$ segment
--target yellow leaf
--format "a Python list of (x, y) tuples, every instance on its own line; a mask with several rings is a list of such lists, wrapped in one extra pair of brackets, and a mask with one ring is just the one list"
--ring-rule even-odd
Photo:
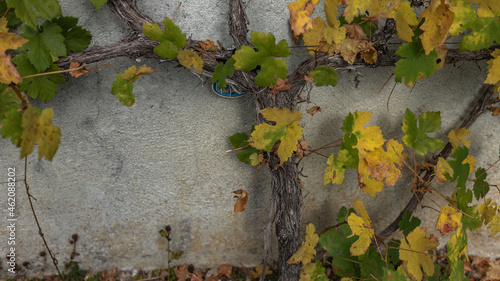
[(469, 3), (474, 4), (479, 6), (477, 10), (477, 13), (478, 17), (495, 17), (500, 16), (500, 6), (497, 0), (468, 0)]
[(368, 166), (367, 170), (370, 176), (377, 180), (386, 180), (386, 184), (390, 186), (394, 185), (402, 175), (400, 170), (396, 166), (403, 167), (406, 155), (402, 153), (404, 146), (395, 140), (391, 139), (386, 144), (387, 152), (381, 147), (377, 148), (373, 151), (367, 151), (364, 153), (360, 153), (360, 159), (363, 158), (366, 162)]
[[(260, 278), (260, 277), (262, 273), (263, 265), (261, 264), (259, 264), (250, 272), (253, 278), (255, 279)], [(267, 275), (271, 275), (273, 272), (270, 267), (269, 265), (266, 265), (264, 274)]]
[(500, 213), (497, 212), (495, 216), (493, 218), (490, 223), (487, 227), (487, 228), (492, 230), (491, 231), (490, 237), (491, 237), (495, 236), (499, 231), (500, 233)]
[(287, 108), (281, 109), (274, 107), (276, 108), (266, 108), (260, 111), (260, 112), (266, 120), (276, 122), (276, 126), (286, 126), (291, 124), (297, 121), (300, 121), (302, 117), (302, 113), (298, 111), (291, 111), (291, 110)]
[(450, 28), (453, 22), (454, 14), (451, 10), (451, 6), (447, 0), (432, 0), (432, 1), (428, 8), (422, 12), (419, 19), (425, 18), (425, 21), (421, 28), (424, 32), (420, 36), (426, 55), (429, 55), (432, 50), (436, 47), (443, 44), (447, 37)]
[(290, 21), (289, 19), (290, 26), (295, 43), (297, 43), (300, 35), (306, 31), (312, 26), (313, 22), (310, 17), (314, 10), (314, 6), (318, 4), (320, 0), (298, 0), (287, 5), (290, 12)]
[(334, 23), (334, 27), (328, 26), (325, 22), (321, 17), (316, 17), (313, 22), (311, 29), (304, 33), (303, 37), (305, 45), (309, 46), (310, 54), (313, 55), (317, 52), (322, 53), (327, 53), (331, 55), (335, 52), (338, 52), (337, 44), (339, 44), (343, 41), (346, 36), (346, 30), (338, 21)]
[(447, 205), (442, 207), (436, 224), (436, 228), (439, 232), (440, 230), (441, 235), (446, 235), (462, 226), (462, 222), (461, 221), (462, 217), (462, 213), (454, 208), (450, 206)]
[(304, 265), (310, 264), (312, 257), (313, 259), (316, 253), (315, 248), (319, 240), (319, 236), (315, 232), (315, 226), (311, 223), (306, 226), (306, 235), (305, 242), (303, 242), (301, 246), (297, 251), (287, 262), (288, 264), (295, 263), (301, 263)]
[(334, 153), (331, 154), (327, 161), (328, 166), (325, 170), (323, 186), (329, 183), (341, 185), (343, 181), (346, 169), (344, 163), (348, 160), (348, 156), (349, 152), (344, 149), (339, 151), (336, 161)]
[(414, 34), (411, 26), (417, 25), (418, 23), (414, 10), (410, 5), (410, 2), (404, 2), (400, 3), (399, 7), (390, 14), (390, 17), (395, 19), (396, 23), (396, 27), (397, 33), (399, 38), (408, 42), (411, 42)]
[(493, 58), (488, 61), (488, 72), (487, 77), (484, 83), (488, 84), (492, 84), (496, 86), (495, 87), (496, 91), (500, 91), (500, 49), (497, 49), (490, 54)]
[(122, 74), (122, 78), (130, 82), (132, 82), (136, 81), (139, 77), (143, 75), (147, 75), (153, 73), (155, 70), (150, 67), (148, 67), (145, 65), (143, 65), (138, 68), (134, 65), (130, 67)]
[(192, 67), (198, 72), (201, 73), (203, 70), (203, 60), (201, 57), (200, 58), (196, 52), (189, 50), (180, 50), (178, 53), (177, 60), (178, 58), (179, 63), (188, 69)]
[(299, 281), (314, 281), (310, 278), (313, 273), (316, 267), (316, 264), (314, 263), (310, 263), (306, 265), (303, 265), (301, 268), (300, 277)]
[(8, 32), (7, 24), (7, 20), (5, 17), (1, 17), (0, 20), (0, 83), (9, 84), (12, 82), (17, 84), (23, 81), (19, 73), (11, 61), (11, 55), (5, 53), (6, 50), (11, 49), (16, 49), (24, 44), (29, 41), (16, 34)]
[(444, 184), (447, 180), (445, 176), (447, 174), (451, 177), (453, 177), (453, 170), (451, 166), (449, 164), (443, 157), (439, 157), (434, 171), (436, 176), (436, 181), (440, 184)]
[(337, 6), (342, 4), (341, 2), (343, 1), (339, 0), (325, 0), (325, 2), (324, 6), (327, 22), (329, 26), (333, 27), (337, 26), (337, 22), (338, 12)]
[(459, 127), (456, 128), (458, 129), (453, 130), (452, 129), (448, 135), (449, 141), (452, 145), (454, 149), (460, 147), (460, 141), (465, 147), (469, 148), (471, 143), (470, 139), (466, 139), (465, 137), (470, 134), (470, 131), (465, 128)]
[(355, 147), (359, 150), (365, 150), (372, 151), (376, 148), (381, 147), (385, 141), (381, 132), (380, 127), (376, 126), (370, 126), (364, 129), (363, 126), (370, 120), (372, 113), (370, 112), (361, 112), (357, 111), (353, 114), (354, 120), (353, 133), (356, 135), (358, 143)]
[(356, 200), (354, 203), (354, 207), (361, 216), (361, 218), (352, 212), (347, 219), (347, 221), (352, 231), (351, 237), (354, 235), (358, 235), (359, 239), (351, 245), (350, 252), (352, 256), (357, 256), (361, 255), (366, 252), (371, 242), (371, 239), (374, 235), (374, 227), (371, 220), (368, 215), (362, 203), (362, 202)]
[[(434, 272), (434, 264), (432, 258), (432, 256), (428, 255), (428, 251), (436, 248), (439, 244), (438, 240), (432, 235), (426, 237), (426, 229), (418, 227), (410, 233), (405, 239), (402, 239), (399, 252), (400, 258), (403, 262), (404, 268), (408, 274), (418, 281), (422, 280), (424, 271), (426, 275), (432, 275)], [(408, 243), (405, 241), (408, 240)]]
[(52, 124), (53, 115), (54, 113), (52, 108), (48, 108), (43, 110), (40, 117), (30, 105), (23, 115), (22, 120), (23, 132), (21, 146), (21, 159), (31, 153), (36, 142), (39, 143), (38, 154), (40, 160), (43, 156), (48, 160), (52, 160), (58, 148), (60, 141), (60, 129)]
[(482, 224), (487, 225), (491, 222), (496, 213), (498, 208), (496, 202), (492, 202), (492, 198), (488, 198), (487, 200), (486, 198), (486, 202), (479, 206), (478, 211), (480, 215), (482, 223)]
[(282, 109), (276, 108), (268, 108), (261, 110), (261, 113), (266, 120), (276, 122), (275, 126), (265, 123), (257, 125), (251, 135), (248, 141), (254, 148), (261, 150), (270, 151), (279, 139), (280, 143), (277, 152), (278, 157), (280, 158), (281, 164), (291, 157), (293, 153), (297, 148), (297, 141), (302, 138), (302, 129), (299, 125), (299, 122), (303, 115), (298, 111), (292, 111), (287, 108)]
[(474, 156), (469, 155), (463, 160), (462, 164), (469, 164), (470, 169), (469, 174), (469, 175), (473, 172), (475, 168), (476, 160)]

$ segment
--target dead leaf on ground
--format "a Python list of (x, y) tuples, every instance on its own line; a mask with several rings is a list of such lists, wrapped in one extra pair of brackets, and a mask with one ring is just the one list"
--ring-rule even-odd
[(98, 280), (103, 281), (113, 281), (115, 280), (114, 276), (115, 277), (117, 270), (117, 268), (116, 268), (109, 270), (105, 270), (101, 271), (101, 278)]
[(314, 116), (315, 113), (320, 112), (321, 112), (321, 107), (317, 106), (313, 106), (313, 107), (307, 110), (306, 112), (312, 116)]
[(313, 82), (314, 78), (313, 77), (305, 76), (304, 75), (304, 79), (305, 81), (310, 83)]
[[(263, 266), (264, 265), (260, 264), (259, 265), (254, 268), (256, 269), (254, 269), (250, 272), (253, 278), (258, 279), (256, 278), (260, 278), (262, 271)], [(269, 275), (273, 273), (268, 264), (267, 266), (266, 264), (265, 275)]]
[(178, 281), (185, 281), (189, 280), (194, 281), (203, 281), (202, 275), (203, 276), (202, 272), (198, 269), (194, 269), (193, 265), (184, 264), (184, 265), (176, 267), (173, 269)]
[(235, 213), (244, 211), (247, 203), (248, 201), (247, 191), (240, 190), (234, 191), (232, 192), (236, 194), (238, 194), (233, 197), (238, 199), (237, 200), (234, 206), (234, 211)]
[[(72, 77), (77, 78), (83, 75), (88, 75), (89, 72), (88, 71), (84, 66), (82, 69), (71, 71), (69, 73)], [(74, 61), (70, 63), (70, 65), (69, 69), (72, 69), (80, 67), (80, 65), (78, 62), (74, 62)]]
[(221, 277), (225, 275), (228, 278), (230, 278), (232, 274), (233, 266), (229, 265), (221, 265), (219, 268), (218, 275)]

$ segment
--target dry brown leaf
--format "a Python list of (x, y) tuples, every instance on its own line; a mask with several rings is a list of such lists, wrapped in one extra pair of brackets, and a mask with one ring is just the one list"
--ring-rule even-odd
[(202, 49), (208, 51), (216, 51), (218, 48), (213, 41), (209, 40), (205, 40), (203, 41), (198, 41), (199, 44)]
[(303, 140), (298, 143), (297, 144), (296, 154), (299, 158), (303, 158), (303, 152), (306, 148), (307, 150), (307, 145), (306, 141), (303, 141)]
[(498, 116), (500, 113), (500, 107), (494, 107), (490, 108), (490, 111), (492, 111), (492, 116)]
[(313, 106), (313, 107), (307, 110), (306, 112), (312, 116), (314, 116), (315, 113), (320, 112), (321, 112), (321, 107), (317, 106)]
[(496, 280), (494, 281), (500, 280), (500, 260), (498, 260), (492, 263), (491, 262), (491, 266), (486, 273), (486, 276), (492, 280)]
[(472, 256), (470, 256), (470, 259), (473, 265), (475, 271), (477, 271), (481, 276), (485, 276), (487, 271), (488, 271), (491, 266), (491, 262), (489, 258), (484, 258)]
[(219, 271), (218, 275), (221, 277), (225, 275), (228, 278), (230, 278), (232, 274), (233, 267), (230, 265), (222, 265), (219, 267)]
[(116, 268), (109, 270), (105, 270), (101, 271), (101, 278), (98, 280), (103, 281), (113, 281), (115, 280), (114, 276), (115, 277), (117, 270), (117, 268)]
[(276, 94), (281, 91), (285, 91), (289, 89), (290, 89), (291, 85), (285, 83), (289, 82), (287, 81), (289, 80), (285, 78), (285, 80), (278, 78), (277, 77), (277, 81), (275, 85), (271, 85), (269, 88), (271, 89), (271, 93)]
[[(69, 73), (72, 77), (77, 78), (83, 75), (88, 75), (89, 72), (88, 71), (84, 66), (82, 69), (71, 71)], [(74, 62), (74, 61), (70, 63), (70, 65), (69, 69), (72, 69), (80, 67), (80, 65), (78, 62)]]
[(237, 200), (234, 206), (234, 211), (235, 213), (244, 211), (246, 207), (246, 205), (248, 201), (247, 191), (240, 190), (234, 191), (232, 192), (236, 194), (238, 194), (233, 197), (238, 199)]
[(310, 83), (313, 82), (314, 78), (313, 77), (305, 76), (304, 75), (304, 79), (305, 81)]
[(12, 82), (16, 84), (20, 83), (23, 80), (16, 68), (12, 63), (10, 54), (6, 55), (7, 54), (0, 54), (0, 82), (5, 84), (9, 84)]
[[(262, 268), (263, 266), (264, 265), (260, 264), (257, 266), (250, 272), (253, 278), (255, 279), (260, 278), (262, 272)], [(267, 265), (266, 264), (265, 275), (269, 275), (273, 273), (269, 266)]]
[[(189, 280), (194, 281), (203, 281), (203, 276), (202, 272), (198, 269), (193, 269), (195, 268), (191, 265), (183, 264), (185, 265), (180, 266), (174, 268), (174, 272), (176, 276), (178, 281), (185, 281)], [(190, 266), (191, 268), (192, 273), (190, 273)]]
[(356, 24), (349, 24), (347, 25), (342, 25), (345, 27), (347, 34), (347, 38), (354, 39), (363, 40), (367, 40), (367, 37), (360, 25)]

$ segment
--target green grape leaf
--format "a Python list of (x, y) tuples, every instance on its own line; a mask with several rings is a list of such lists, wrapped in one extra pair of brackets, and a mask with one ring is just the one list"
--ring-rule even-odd
[(240, 148), (246, 146), (245, 148), (240, 150), (237, 155), (238, 159), (242, 162), (246, 163), (247, 164), (251, 164), (252, 160), (250, 157), (252, 155), (259, 152), (258, 150), (253, 147), (249, 146), (247, 146), (249, 137), (247, 134), (243, 133), (238, 133), (228, 138), (234, 148)]
[(426, 55), (420, 40), (418, 40), (411, 42), (402, 44), (395, 54), (404, 57), (394, 64), (397, 66), (394, 70), (396, 82), (402, 82), (403, 76), (405, 85), (410, 86), (414, 84), (417, 81), (424, 77), (428, 77), (436, 71), (437, 65), (436, 59), (439, 57), (435, 50), (431, 51), (429, 55)]
[(35, 30), (28, 26), (21, 27), (22, 32), (21, 36), (29, 40), (22, 48), (25, 49), (29, 49), (27, 53), (28, 59), (38, 72), (44, 72), (53, 62), (53, 56), (59, 57), (62, 56), (66, 56), (67, 52), (64, 42), (65, 38), (61, 33), (63, 29), (55, 23), (45, 22), (40, 30)]
[(485, 169), (483, 168), (478, 168), (475, 173), (476, 179), (474, 183), (473, 189), (476, 200), (480, 200), (480, 199), (485, 197), (488, 192), (489, 192), (490, 188), (489, 184), (486, 181), (487, 174)]
[(0, 120), (1, 124), (1, 128), (2, 138), (6, 138), (10, 137), (13, 145), (14, 143), (18, 148), (21, 144), (21, 142), (23, 131), (21, 115), (19, 113), (16, 108), (12, 108), (6, 112), (2, 112), (3, 118), (2, 116)]
[(406, 211), (403, 216), (399, 223), (399, 228), (403, 233), (405, 237), (417, 227), (420, 225), (421, 221), (419, 218), (415, 217), (411, 217), (411, 213), (408, 211)]
[(276, 84), (278, 78), (284, 79), (287, 75), (287, 63), (283, 60), (277, 59), (274, 57), (287, 57), (290, 55), (288, 43), (283, 39), (276, 45), (275, 43), (276, 39), (272, 33), (266, 34), (262, 32), (258, 32), (252, 31), (250, 39), (252, 43), (256, 46), (258, 50), (257, 52), (252, 48), (248, 46), (242, 46), (240, 50), (237, 50), (233, 56), (235, 63), (234, 65), (236, 70), (250, 71), (254, 69), (260, 64), (261, 69), (255, 78), (255, 83), (260, 86), (268, 86)]
[(359, 160), (359, 153), (357, 148), (355, 148), (357, 144), (357, 138), (355, 134), (353, 134), (346, 132), (344, 135), (343, 140), (341, 146), (341, 150), (345, 150), (348, 151), (348, 155), (347, 159), (343, 162), (346, 168), (358, 168)]
[(309, 72), (308, 76), (314, 78), (314, 82), (316, 86), (335, 86), (337, 83), (337, 73), (335, 69), (331, 67), (328, 67), (323, 65), (317, 67)]
[(233, 57), (224, 63), (219, 63), (215, 68), (214, 72), (212, 76), (212, 84), (216, 83), (218, 80), (218, 87), (222, 88), (226, 88), (227, 84), (225, 80), (228, 77), (232, 77), (235, 69), (234, 66), (235, 61)]
[(383, 268), (384, 274), (382, 279), (381, 277), (381, 280), (400, 281), (409, 281), (412, 280), (408, 278), (405, 273), (400, 270), (396, 271), (397, 270), (391, 269)]
[(42, 20), (51, 19), (61, 15), (61, 8), (57, 0), (6, 0), (8, 8), (14, 8), (15, 10), (16, 17), (20, 19), (25, 23), (32, 28), (37, 28), (38, 22), (38, 18), (41, 18)]
[(99, 10), (102, 6), (106, 4), (108, 0), (89, 0), (89, 2), (97, 9), (95, 10)]
[(454, 159), (448, 162), (453, 170), (453, 176), (448, 175), (450, 174), (445, 174), (445, 177), (451, 182), (457, 180), (457, 187), (460, 187), (464, 189), (467, 181), (468, 176), (470, 172), (470, 167), (469, 163), (465, 162), (465, 161), (468, 156), (470, 150), (466, 147), (458, 147), (452, 152), (450, 156), (454, 158)]
[[(15, 13), (15, 9), (11, 8), (7, 13), (6, 17), (8, 24), (7, 22), (7, 27), (14, 27), (22, 23), (20, 19), (16, 17)], [(0, 2), (0, 15), (4, 15), (8, 8), (6, 2)]]
[(472, 32), (464, 37), (460, 43), (459, 51), (463, 51), (468, 50), (473, 51), (477, 51), (483, 49), (488, 48), (492, 45), (494, 41), (500, 42), (500, 22), (497, 18), (491, 17), (486, 18), (476, 18), (475, 20), (468, 22), (467, 27), (473, 30)]
[(464, 280), (464, 264), (462, 259), (460, 258), (463, 253), (466, 252), (467, 242), (467, 235), (464, 227), (460, 227), (457, 231), (451, 238), (447, 245), (447, 251), (446, 256), (447, 256), (451, 271), (450, 280)]
[(426, 134), (439, 131), (441, 127), (441, 118), (439, 112), (430, 112), (422, 113), (419, 118), (419, 127), (417, 127), (417, 117), (411, 110), (407, 109), (404, 116), (402, 129), (405, 134), (403, 138), (405, 145), (414, 149), (416, 153), (422, 156), (426, 155), (428, 151), (434, 152), (441, 148), (445, 145), (445, 142), (436, 138), (430, 138)]
[(135, 97), (133, 93), (133, 83), (122, 78), (122, 74), (116, 74), (116, 79), (113, 83), (111, 92), (113, 95), (117, 95), (119, 101), (123, 103), (123, 105), (128, 106), (129, 106), (133, 105), (135, 101)]
[(255, 126), (255, 130), (251, 133), (251, 137), (248, 141), (250, 145), (260, 150), (270, 151), (274, 146), (278, 140), (281, 141), (277, 151), (277, 154), (282, 164), (290, 158), (297, 147), (297, 141), (302, 138), (302, 128), (299, 124), (303, 114), (298, 111), (292, 111), (287, 108), (282, 109), (274, 107), (276, 108), (264, 108), (260, 112), (266, 120), (275, 122), (275, 126), (265, 123)]
[(21, 149), (21, 158), (25, 157), (31, 153), (35, 144), (38, 143), (38, 155), (40, 160), (43, 157), (50, 161), (52, 160), (58, 148), (60, 141), (60, 129), (52, 124), (53, 112), (52, 108), (44, 109), (39, 115), (33, 107), (29, 106), (22, 116), (22, 126), (24, 129), (22, 134)]
[(116, 79), (113, 83), (111, 93), (117, 96), (120, 102), (121, 102), (126, 106), (132, 106), (135, 101), (135, 97), (133, 93), (133, 83), (141, 76), (150, 74), (155, 71), (151, 68), (143, 65), (138, 68), (135, 65), (130, 67), (122, 74), (116, 74)]
[(361, 276), (361, 278), (380, 280), (380, 279), (383, 275), (383, 270), (386, 266), (380, 255), (374, 247), (370, 247), (365, 254), (359, 256)]
[(66, 16), (68, 17), (59, 17), (51, 21), (59, 25), (62, 29), (61, 33), (64, 37), (64, 43), (66, 47), (68, 53), (73, 52), (80, 52), (87, 48), (92, 38), (90, 32), (80, 26), (77, 26), (78, 18), (72, 17)]
[(387, 259), (389, 263), (388, 265), (390, 269), (394, 269), (399, 263), (400, 262), (399, 253), (399, 246), (401, 243), (401, 241), (399, 240), (391, 239), (388, 244), (389, 248), (390, 247), (387, 252)]
[[(344, 224), (336, 229), (331, 229), (321, 235), (319, 239), (319, 244), (325, 251), (326, 249), (328, 255), (333, 257), (332, 266), (336, 274), (342, 277), (358, 276), (359, 272), (359, 268), (356, 264), (359, 257), (350, 255), (350, 247), (358, 238), (354, 236), (350, 238), (351, 230), (349, 226)], [(343, 222), (345, 216), (341, 216), (341, 211), (339, 211), (339, 217)], [(352, 208), (350, 213), (355, 212)], [(344, 212), (347, 210), (343, 207)]]
[(146, 36), (155, 41), (161, 42), (160, 44), (153, 49), (154, 53), (164, 58), (174, 59), (178, 53), (178, 48), (182, 48), (186, 45), (187, 41), (186, 35), (182, 33), (180, 29), (173, 21), (166, 17), (163, 22), (165, 32), (162, 32), (159, 26), (155, 23), (143, 23), (143, 31)]
[[(23, 91), (27, 91), (27, 93), (30, 97), (44, 101), (51, 100), (55, 94), (58, 90), (57, 84), (65, 84), (65, 78), (62, 74), (58, 73), (59, 74), (54, 74), (25, 78), (20, 85), (20, 89)], [(14, 57), (13, 61), (17, 66), (18, 70), (22, 76), (26, 76), (39, 73), (35, 68), (30, 62), (25, 52)], [(47, 71), (48, 72), (57, 71), (61, 70), (54, 64), (51, 64)]]

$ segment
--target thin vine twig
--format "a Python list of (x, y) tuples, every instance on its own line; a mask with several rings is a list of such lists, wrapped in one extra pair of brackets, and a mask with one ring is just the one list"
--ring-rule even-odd
[(58, 260), (50, 249), (46, 240), (43, 232), (39, 222), (37, 218), (31, 198), (32, 197), (29, 191), (29, 185), (27, 181), (27, 157), (25, 157), (25, 168), (24, 179), (27, 196), (29, 201), (32, 212), (34, 218), (38, 228), (38, 232), (42, 239), (48, 252), (61, 280), (64, 280), (60, 271), (58, 267)]

